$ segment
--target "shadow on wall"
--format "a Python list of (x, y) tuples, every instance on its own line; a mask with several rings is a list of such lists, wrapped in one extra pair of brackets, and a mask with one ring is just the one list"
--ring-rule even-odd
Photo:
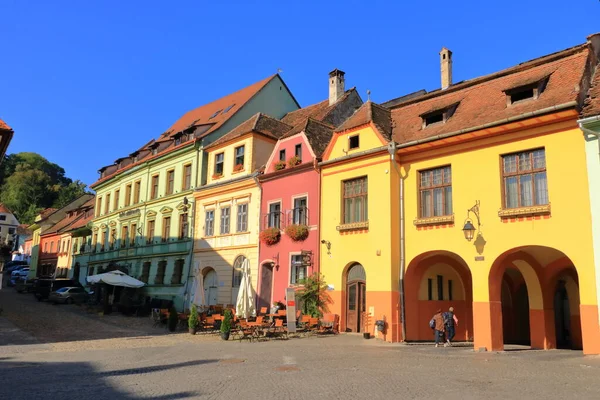
[[(0, 385), (0, 398), (23, 399), (37, 398), (41, 396), (50, 398), (54, 397), (64, 399), (98, 398), (107, 399), (143, 399), (148, 398), (164, 400), (171, 399), (198, 398), (202, 393), (193, 391), (176, 391), (177, 385), (163, 385), (154, 373), (190, 367), (188, 373), (194, 373), (199, 365), (215, 363), (219, 360), (200, 360), (174, 364), (148, 366), (139, 368), (108, 371), (100, 371), (90, 363), (78, 362), (15, 362), (5, 358), (0, 363), (0, 374), (9, 384)], [(137, 375), (136, 382), (144, 388), (144, 392), (161, 392), (165, 394), (149, 396), (139, 396), (132, 393), (132, 382), (128, 375)], [(67, 378), (68, 386), (58, 383)]]

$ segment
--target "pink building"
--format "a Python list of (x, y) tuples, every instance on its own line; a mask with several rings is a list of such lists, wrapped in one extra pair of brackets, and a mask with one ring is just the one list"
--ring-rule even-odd
[(319, 230), (320, 176), (317, 165), (333, 134), (333, 130), (347, 119), (363, 103), (355, 89), (344, 91), (344, 72), (337, 70), (330, 72), (329, 87), (329, 99), (287, 114), (282, 121), (292, 127), (277, 143), (265, 167), (265, 173), (260, 178), (262, 188), (260, 229), (261, 239), (259, 254), (260, 266), (258, 281), (258, 308), (270, 306), (273, 302), (284, 301), (286, 288), (298, 286), (303, 278), (319, 271), (319, 253), (321, 248)]

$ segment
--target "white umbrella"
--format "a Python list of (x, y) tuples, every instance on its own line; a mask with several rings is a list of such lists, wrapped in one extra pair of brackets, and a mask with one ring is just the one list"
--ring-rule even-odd
[(203, 274), (199, 271), (197, 278), (197, 286), (194, 295), (193, 303), (201, 307), (205, 305), (206, 303), (205, 299), (204, 286), (204, 278)]
[(141, 287), (146, 284), (120, 271), (116, 270), (105, 273), (89, 276), (87, 278), (88, 283), (100, 283), (100, 282), (115, 286), (119, 286), (133, 288), (137, 288)]
[(254, 299), (250, 276), (250, 269), (249, 262), (246, 258), (242, 266), (242, 277), (236, 303), (236, 314), (238, 317), (247, 318), (250, 316), (255, 316), (256, 314)]

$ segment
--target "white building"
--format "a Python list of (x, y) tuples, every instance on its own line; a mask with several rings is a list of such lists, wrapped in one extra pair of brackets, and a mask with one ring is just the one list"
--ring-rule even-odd
[(10, 210), (4, 205), (0, 202), (0, 246), (8, 245), (12, 247), (14, 243), (15, 237), (17, 233), (17, 227), (19, 226), (19, 222)]

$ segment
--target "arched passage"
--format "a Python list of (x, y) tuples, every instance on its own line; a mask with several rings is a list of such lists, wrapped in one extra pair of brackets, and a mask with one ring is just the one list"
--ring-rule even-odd
[(406, 272), (405, 280), (406, 318), (406, 339), (415, 341), (426, 340), (432, 340), (432, 332), (429, 327), (428, 322), (438, 309), (446, 310), (450, 307), (454, 307), (455, 313), (459, 321), (456, 331), (455, 341), (467, 341), (472, 339), (472, 280), (470, 271), (467, 265), (461, 257), (453, 253), (445, 251), (435, 251), (426, 253), (414, 258), (409, 264)]
[(218, 301), (218, 279), (216, 271), (211, 267), (207, 267), (202, 270), (201, 274), (202, 278), (202, 289), (204, 294), (203, 305), (211, 306), (212, 305), (216, 305)]

